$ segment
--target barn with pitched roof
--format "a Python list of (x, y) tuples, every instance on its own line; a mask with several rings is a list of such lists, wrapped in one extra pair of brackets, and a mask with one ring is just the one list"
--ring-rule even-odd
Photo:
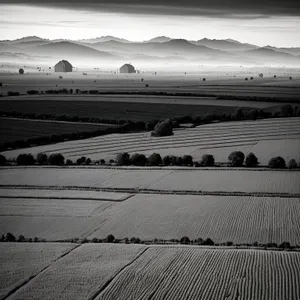
[(56, 64), (54, 68), (55, 70), (55, 72), (72, 72), (72, 68), (73, 68), (71, 64), (67, 61), (66, 60), (62, 60), (60, 61)]

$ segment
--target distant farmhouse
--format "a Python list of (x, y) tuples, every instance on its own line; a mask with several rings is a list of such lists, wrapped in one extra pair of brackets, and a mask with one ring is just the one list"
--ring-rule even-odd
[(72, 72), (72, 68), (73, 68), (71, 64), (67, 61), (66, 60), (62, 60), (60, 61), (56, 64), (54, 68), (55, 68), (55, 72)]
[(120, 69), (120, 73), (136, 73), (136, 71), (134, 67), (132, 65), (128, 64), (124, 64)]

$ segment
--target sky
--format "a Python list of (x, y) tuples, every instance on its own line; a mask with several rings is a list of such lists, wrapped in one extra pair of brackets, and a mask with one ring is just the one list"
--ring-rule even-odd
[(50, 39), (84, 39), (110, 35), (136, 41), (143, 41), (158, 36), (168, 36), (172, 38), (182, 38), (192, 40), (198, 40), (203, 38), (218, 39), (224, 39), (229, 38), (262, 46), (269, 45), (283, 47), (300, 47), (300, 1), (280, 0), (254, 0), (250, 1), (232, 0), (179, 0), (166, 1), (152, 0), (113, 0), (95, 1), (91, 0), (81, 1), (64, 1), (54, 0), (50, 1), (36, 0), (0, 0), (0, 40), (13, 39), (34, 35)]

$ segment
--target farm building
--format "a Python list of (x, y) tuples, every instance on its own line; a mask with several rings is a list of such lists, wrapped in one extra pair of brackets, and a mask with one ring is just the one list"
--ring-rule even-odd
[(66, 60), (62, 60), (60, 61), (56, 64), (54, 68), (55, 68), (55, 72), (72, 72), (72, 68), (73, 68), (71, 64), (67, 61)]
[(130, 64), (124, 64), (120, 69), (120, 73), (136, 73), (136, 71), (134, 67)]

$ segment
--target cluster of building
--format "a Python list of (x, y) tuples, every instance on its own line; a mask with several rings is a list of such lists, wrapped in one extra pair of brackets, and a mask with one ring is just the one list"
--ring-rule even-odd
[[(56, 64), (54, 68), (55, 72), (72, 72), (73, 68), (72, 64), (66, 60), (61, 60)], [(119, 73), (136, 73), (135, 67), (130, 64), (124, 64), (124, 65), (120, 67), (119, 71), (121, 72)]]

